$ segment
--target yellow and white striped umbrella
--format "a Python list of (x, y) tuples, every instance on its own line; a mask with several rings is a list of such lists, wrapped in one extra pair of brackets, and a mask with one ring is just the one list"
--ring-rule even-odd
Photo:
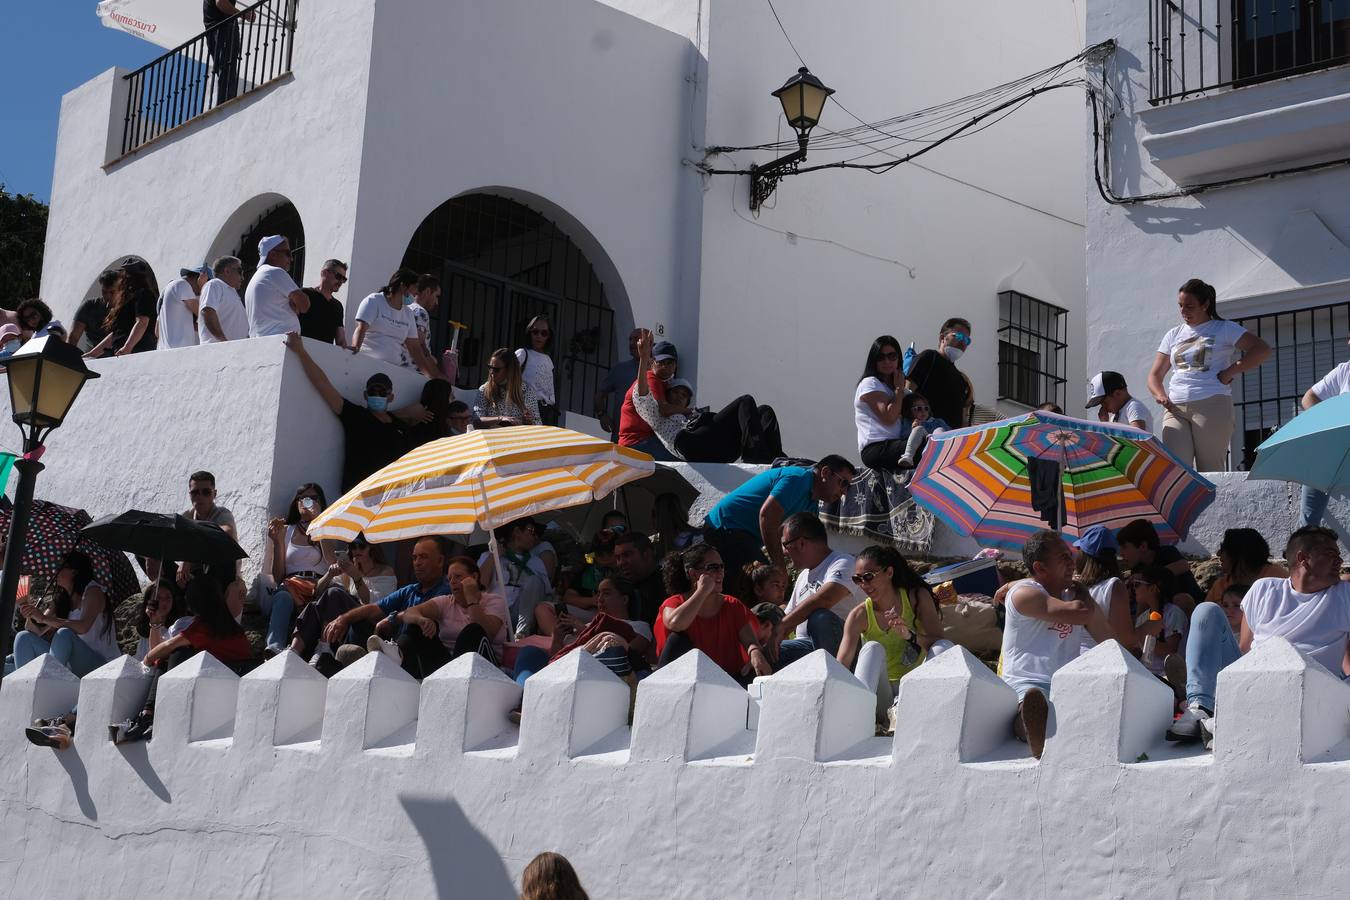
[(349, 541), (363, 532), (368, 540), (379, 543), (437, 534), (470, 534), (477, 525), (489, 530), (520, 518), (602, 499), (618, 487), (650, 475), (656, 467), (650, 455), (566, 429), (547, 426), (522, 426), (480, 430), (427, 443), (374, 473), (322, 512), (307, 528), (310, 538)]

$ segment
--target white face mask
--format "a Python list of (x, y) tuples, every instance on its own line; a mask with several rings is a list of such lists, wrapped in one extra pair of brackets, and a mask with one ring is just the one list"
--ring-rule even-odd
[(957, 362), (964, 352), (963, 348), (949, 345), (943, 348), (942, 352), (947, 359), (954, 364)]

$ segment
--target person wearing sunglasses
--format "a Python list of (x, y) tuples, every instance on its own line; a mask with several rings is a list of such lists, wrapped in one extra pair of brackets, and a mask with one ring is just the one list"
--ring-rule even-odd
[(781, 665), (787, 665), (820, 648), (837, 656), (844, 629), (844, 619), (863, 601), (863, 594), (849, 578), (854, 570), (854, 559), (851, 555), (830, 549), (826, 528), (813, 512), (799, 512), (787, 517), (781, 529), (780, 547), (798, 572), (781, 627), (784, 633), (795, 632), (795, 637), (784, 641), (780, 649)]
[(282, 235), (271, 235), (260, 239), (258, 247), (260, 264), (249, 281), (245, 291), (245, 305), (248, 315), (250, 337), (281, 335), (300, 332), (299, 315), (307, 312), (310, 306), (310, 299), (294, 281), (289, 271), (293, 264), (293, 254), (287, 238)]
[(957, 368), (956, 363), (973, 342), (971, 325), (967, 319), (951, 318), (944, 322), (940, 330), (938, 348), (925, 350), (916, 356), (906, 374), (908, 389), (921, 393), (930, 400), (933, 416), (959, 428), (969, 425), (974, 405), (974, 389), (968, 378)]
[[(851, 580), (865, 596), (864, 601), (849, 612), (845, 621), (838, 656), (840, 663), (853, 669), (857, 677), (877, 693), (877, 722), (886, 723), (901, 679), (923, 662), (931, 647), (936, 653), (952, 645), (944, 640), (943, 625), (936, 601), (927, 585), (898, 551), (891, 547), (874, 545), (863, 549), (854, 563)], [(935, 647), (942, 640), (943, 646)]]
[(520, 364), (522, 379), (533, 388), (538, 398), (541, 425), (557, 425), (559, 418), (555, 387), (554, 365), (549, 348), (551, 343), (552, 327), (548, 318), (538, 314), (530, 320), (526, 327), (526, 346), (515, 350), (515, 356)]
[(342, 301), (336, 298), (335, 294), (347, 281), (348, 264), (336, 259), (327, 259), (320, 272), (319, 286), (302, 288), (311, 301), (310, 308), (299, 316), (301, 337), (346, 348), (347, 344), (345, 329), (345, 313)]
[(274, 517), (268, 524), (270, 571), (275, 588), (260, 592), (259, 605), (269, 621), (264, 652), (270, 657), (282, 652), (291, 642), (295, 611), (313, 599), (317, 582), (335, 561), (335, 548), (330, 541), (312, 541), (307, 534), (308, 526), (328, 504), (321, 485), (311, 482), (300, 485), (295, 494), (284, 518)]
[(756, 635), (757, 620), (741, 601), (722, 592), (725, 567), (721, 555), (708, 544), (699, 544), (681, 553), (672, 553), (662, 563), (667, 589), (672, 594), (660, 607), (654, 629), (658, 655), (658, 668), (670, 663), (692, 649), (699, 649), (740, 683), (747, 684), (757, 675), (771, 675), (773, 669)]
[[(238, 535), (235, 518), (229, 509), (216, 503), (217, 492), (215, 476), (210, 471), (200, 470), (191, 474), (189, 478), (189, 495), (191, 507), (182, 514), (188, 519), (216, 524), (228, 535), (237, 541)], [(239, 565), (236, 560), (224, 563), (201, 564), (183, 562), (178, 565), (177, 583), (180, 588), (184, 588), (194, 575), (203, 573), (212, 576), (220, 583), (227, 605), (232, 615), (238, 620), (242, 615), (246, 589), (239, 575)]]
[(894, 471), (905, 448), (903, 431), (902, 404), (904, 396), (904, 377), (900, 370), (900, 343), (892, 335), (881, 335), (871, 344), (863, 372), (855, 389), (854, 412), (858, 446), (862, 464), (868, 468)]
[(365, 297), (358, 306), (355, 327), (350, 350), (390, 364), (418, 370), (429, 380), (444, 377), (421, 340), (410, 304), (414, 301), (419, 275), (411, 269), (401, 268), (392, 274), (384, 287)]
[(471, 405), (481, 427), (489, 428), (540, 424), (539, 399), (533, 387), (522, 379), (519, 361), (511, 351), (504, 347), (492, 352), (487, 365), (487, 378), (479, 388)]

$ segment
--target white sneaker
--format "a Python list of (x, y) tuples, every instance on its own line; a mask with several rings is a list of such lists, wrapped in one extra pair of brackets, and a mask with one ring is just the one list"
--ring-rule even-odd
[(368, 652), (382, 652), (390, 658), (397, 664), (401, 665), (402, 661), (402, 657), (401, 652), (395, 642), (382, 639), (377, 635), (372, 635), (368, 638), (367, 645)]
[(1212, 716), (1200, 720), (1202, 744), (1206, 750), (1212, 750), (1215, 734), (1215, 729), (1216, 719)]
[[(1212, 722), (1212, 714), (1197, 703), (1191, 703), (1173, 723), (1167, 731), (1165, 736), (1168, 741), (1188, 743), (1203, 739), (1203, 724)], [(1212, 736), (1212, 724), (1209, 730)]]

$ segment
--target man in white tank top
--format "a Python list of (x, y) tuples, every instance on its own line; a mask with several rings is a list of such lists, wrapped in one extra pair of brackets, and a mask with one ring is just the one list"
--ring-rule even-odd
[(1023, 546), (1023, 559), (1032, 577), (1013, 584), (1006, 596), (1006, 621), (1003, 634), (1001, 673), (1005, 681), (1019, 693), (1018, 715), (1014, 722), (1014, 735), (1028, 743), (1033, 756), (1039, 759), (1043, 750), (1048, 712), (1048, 696), (1052, 674), (1078, 655), (1084, 629), (1099, 642), (1113, 637), (1105, 616), (1086, 589), (1073, 580), (1074, 568), (1071, 549), (1056, 531), (1038, 531)]

